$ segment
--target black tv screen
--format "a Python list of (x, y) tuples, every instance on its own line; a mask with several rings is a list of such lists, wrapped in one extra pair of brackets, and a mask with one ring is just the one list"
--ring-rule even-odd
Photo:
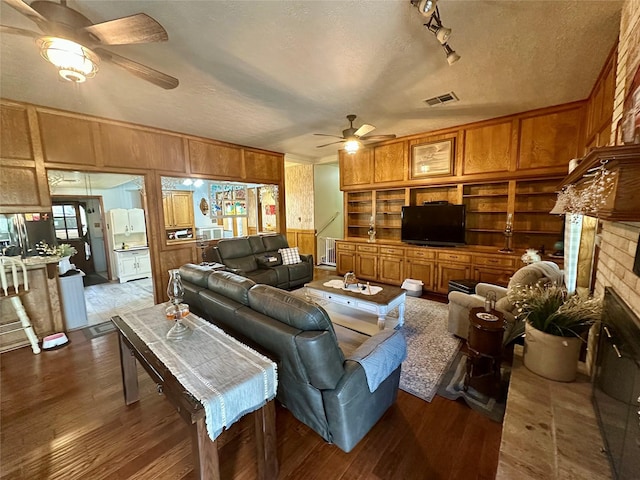
[(445, 204), (434, 203), (420, 206), (402, 206), (401, 240), (406, 243), (435, 246), (452, 246), (465, 244), (465, 205)]

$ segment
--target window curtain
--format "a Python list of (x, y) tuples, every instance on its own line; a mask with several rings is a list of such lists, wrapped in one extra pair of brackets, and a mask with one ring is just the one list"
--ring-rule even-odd
[(581, 235), (582, 230), (583, 216), (578, 214), (567, 213), (565, 217), (564, 257), (564, 273), (565, 285), (569, 294), (573, 294), (576, 290), (578, 261)]

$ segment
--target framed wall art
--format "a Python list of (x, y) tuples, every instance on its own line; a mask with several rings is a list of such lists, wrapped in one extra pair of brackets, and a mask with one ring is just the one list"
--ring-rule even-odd
[(451, 175), (453, 172), (452, 163), (453, 165), (453, 138), (447, 140), (427, 143), (414, 145), (411, 152), (411, 178), (418, 178), (442, 175)]

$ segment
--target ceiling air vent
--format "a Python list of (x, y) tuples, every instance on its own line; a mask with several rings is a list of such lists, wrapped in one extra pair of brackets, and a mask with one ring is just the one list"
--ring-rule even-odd
[(430, 106), (434, 106), (457, 101), (459, 100), (454, 92), (449, 92), (439, 96), (433, 97), (423, 101)]

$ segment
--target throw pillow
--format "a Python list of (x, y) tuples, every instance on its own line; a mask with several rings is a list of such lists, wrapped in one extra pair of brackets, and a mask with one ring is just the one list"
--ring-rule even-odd
[(257, 264), (261, 267), (272, 267), (277, 266), (282, 264), (282, 259), (280, 253), (270, 254), (256, 257)]
[(282, 258), (282, 265), (289, 265), (294, 264), (301, 263), (301, 259), (298, 251), (298, 247), (294, 247), (290, 248), (283, 248), (278, 250)]

